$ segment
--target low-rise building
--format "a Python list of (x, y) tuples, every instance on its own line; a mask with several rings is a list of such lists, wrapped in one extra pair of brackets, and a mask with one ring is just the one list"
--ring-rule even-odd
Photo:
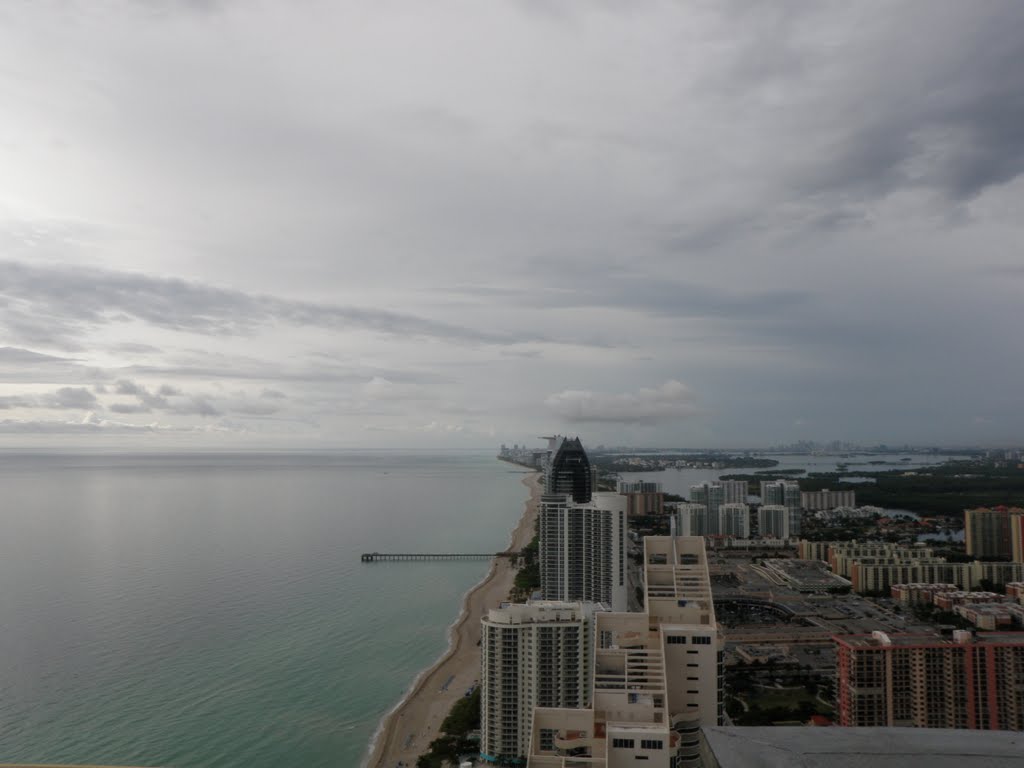
[(828, 562), (835, 573), (846, 578), (851, 577), (855, 563), (886, 564), (904, 564), (916, 562), (942, 562), (942, 558), (937, 558), (932, 548), (924, 546), (906, 546), (888, 543), (833, 542), (828, 550)]
[(818, 560), (826, 562), (830, 562), (829, 553), (833, 542), (818, 541), (798, 540), (798, 554), (801, 559)]
[(907, 584), (896, 584), (891, 586), (891, 597), (902, 604), (907, 605), (921, 605), (932, 604), (934, 595), (943, 592), (953, 592), (957, 590), (957, 584), (933, 583), (911, 583)]
[(1009, 604), (987, 603), (962, 603), (955, 605), (952, 609), (955, 614), (970, 622), (978, 629), (991, 631), (1010, 628), (1014, 623), (1015, 617), (1013, 608), (1018, 607)]
[(830, 572), (822, 561), (775, 558), (764, 560), (764, 567), (774, 575), (796, 590), (807, 593), (822, 593), (842, 589), (850, 589), (850, 582)]
[(1022, 762), (1020, 734), (1011, 733), (968, 731), (956, 729), (933, 729), (878, 727), (860, 728), (703, 727), (701, 731), (703, 768), (792, 768), (796, 766), (839, 768), (900, 768), (910, 765), (926, 765), (930, 768), (1020, 768)]
[(976, 604), (1005, 602), (1006, 596), (990, 592), (954, 590), (950, 591), (936, 592), (933, 596), (933, 604), (941, 610), (950, 611), (956, 606), (971, 603)]
[(972, 584), (970, 563), (950, 563), (938, 559), (929, 561), (916, 561), (898, 564), (879, 564), (855, 563), (851, 575), (853, 590), (859, 594), (880, 593), (889, 592), (893, 584), (912, 582), (927, 582), (949, 584), (955, 584), (958, 589), (969, 589)]

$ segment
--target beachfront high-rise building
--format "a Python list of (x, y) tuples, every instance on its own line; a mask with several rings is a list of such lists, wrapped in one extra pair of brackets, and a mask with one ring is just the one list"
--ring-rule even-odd
[(750, 513), (749, 506), (744, 503), (727, 503), (720, 506), (718, 526), (721, 535), (730, 536), (741, 539), (749, 539), (750, 529)]
[(764, 538), (789, 539), (790, 535), (789, 525), (790, 519), (790, 510), (783, 505), (769, 505), (761, 505), (757, 512), (759, 537)]
[(563, 768), (574, 765), (602, 768), (680, 768), (699, 765), (700, 726), (720, 724), (722, 715), (721, 665), (723, 651), (717, 629), (703, 539), (699, 537), (648, 537), (644, 539), (645, 611), (633, 613), (597, 613), (595, 623), (596, 648), (593, 669), (593, 694), (591, 706), (581, 709), (538, 707), (534, 712), (528, 765), (532, 768)]
[[(1012, 558), (1019, 562), (1024, 561), (1024, 556), (1021, 556), (1020, 519), (1024, 514), (1024, 509), (999, 506), (992, 508), (966, 509), (964, 513), (966, 554), (981, 558)], [(1014, 540), (1011, 530), (1011, 523), (1015, 517), (1017, 528), (1017, 547), (1018, 557), (1014, 556)]]
[(481, 620), (481, 756), (491, 762), (516, 760), (528, 754), (531, 720), (535, 706), (584, 708), (591, 702), (592, 662), (594, 651), (594, 614), (603, 607), (579, 602), (534, 601), (524, 604), (507, 604), (492, 610)]
[(593, 472), (589, 460), (580, 440), (578, 437), (563, 440), (551, 461), (545, 480), (545, 491), (549, 494), (570, 494), (574, 502), (582, 504), (589, 502), (592, 494), (596, 489)]
[(546, 494), (541, 497), (538, 526), (539, 538), (539, 558), (542, 594), (545, 599), (597, 602), (609, 604), (612, 610), (625, 611), (628, 605), (628, 589), (626, 579), (627, 542), (626, 497), (617, 493), (601, 492), (592, 494), (586, 503), (576, 502), (570, 494)]
[(840, 725), (866, 727), (871, 726), (1008, 730), (1024, 730), (1024, 635), (988, 633), (976, 635), (960, 630), (950, 640), (929, 635), (891, 634), (877, 631), (869, 635), (843, 635), (834, 637), (837, 649), (837, 695)]
[(789, 521), (790, 535), (797, 538), (801, 532), (801, 517), (802, 501), (799, 483), (791, 480), (777, 480), (775, 481), (762, 481), (760, 487), (762, 504), (771, 505), (784, 505), (789, 511)]

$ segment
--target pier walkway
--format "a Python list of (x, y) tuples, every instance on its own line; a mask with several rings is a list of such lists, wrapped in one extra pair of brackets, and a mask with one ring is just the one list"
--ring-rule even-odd
[(464, 560), (474, 560), (491, 559), (497, 557), (510, 557), (517, 556), (519, 552), (506, 551), (494, 553), (386, 553), (374, 552), (361, 554), (361, 562), (412, 561)]

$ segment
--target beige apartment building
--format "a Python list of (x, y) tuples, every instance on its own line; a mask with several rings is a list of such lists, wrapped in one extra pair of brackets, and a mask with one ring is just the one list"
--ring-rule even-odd
[(819, 560), (831, 564), (829, 556), (830, 549), (836, 542), (817, 541), (801, 540), (796, 543), (800, 559), (811, 560)]
[(862, 594), (888, 591), (895, 585), (913, 582), (955, 584), (958, 590), (971, 590), (980, 588), (985, 580), (999, 585), (1024, 579), (1024, 563), (975, 561), (967, 563), (951, 563), (940, 560), (934, 561), (922, 561), (900, 564), (878, 564), (857, 562), (852, 569), (851, 578), (854, 591)]
[(934, 596), (940, 593), (957, 591), (957, 585), (944, 583), (909, 583), (905, 584), (893, 584), (890, 589), (892, 598), (903, 605), (921, 605), (932, 604)]
[(856, 507), (856, 495), (854, 490), (841, 490), (837, 491), (826, 489), (816, 491), (802, 491), (800, 495), (802, 508), (815, 511), (830, 510), (839, 507)]
[(1004, 557), (1019, 562), (1024, 562), (1024, 542), (1022, 526), (1024, 519), (1024, 509), (1000, 506), (992, 508), (980, 508), (964, 510), (966, 554), (980, 558), (995, 557)]
[(716, 625), (703, 538), (702, 537), (648, 537), (644, 539), (645, 577), (645, 611), (641, 613), (598, 613), (595, 617), (596, 647), (593, 666), (592, 703), (583, 709), (537, 707), (533, 714), (528, 765), (532, 768), (634, 767), (641, 764), (648, 768), (681, 768), (699, 764), (699, 728), (720, 723), (722, 702), (721, 681), (721, 644)]
[(855, 562), (869, 562), (875, 564), (895, 564), (917, 562), (943, 562), (942, 558), (936, 558), (933, 548), (922, 546), (905, 546), (888, 543), (832, 542), (828, 548), (827, 561), (834, 572), (846, 578), (851, 578)]
[(841, 726), (884, 727), (956, 728), (1006, 730), (1024, 730), (1024, 636), (1017, 634), (987, 634), (974, 636), (971, 631), (956, 631), (952, 640), (925, 635), (888, 634), (877, 631), (865, 636), (846, 635), (833, 637), (837, 647), (837, 696)]
[(492, 610), (481, 620), (481, 754), (488, 760), (516, 759), (528, 752), (532, 711), (536, 706), (576, 708), (587, 706), (591, 701), (592, 665), (595, 645), (594, 632), (594, 615), (604, 607), (581, 602), (533, 601), (525, 604), (507, 604)]

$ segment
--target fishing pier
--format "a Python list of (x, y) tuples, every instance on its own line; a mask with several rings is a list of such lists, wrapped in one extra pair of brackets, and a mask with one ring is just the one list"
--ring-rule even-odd
[(361, 561), (365, 563), (380, 562), (414, 561), (488, 560), (497, 557), (503, 557), (507, 558), (517, 556), (519, 552), (506, 551), (494, 553), (386, 553), (374, 552), (361, 554)]

